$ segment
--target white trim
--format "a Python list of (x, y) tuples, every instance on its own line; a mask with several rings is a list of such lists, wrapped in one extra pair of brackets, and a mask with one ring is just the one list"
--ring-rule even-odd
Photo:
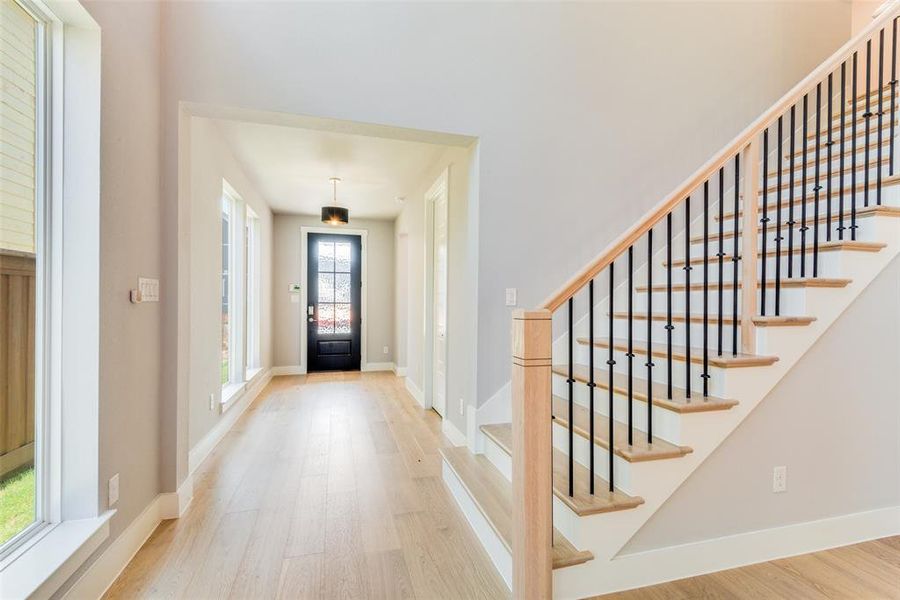
[[(449, 272), (449, 202), (449, 165), (440, 174), (424, 195), (425, 210), (424, 215), (425, 251), (424, 264), (424, 306), (423, 311), (424, 321), (423, 366), (423, 386), (421, 403), (424, 408), (433, 408), (433, 386), (434, 310), (434, 201), (442, 195), (446, 198), (448, 214), (448, 274)], [(445, 403), (444, 412), (448, 410), (449, 398), (445, 388)], [(448, 318), (448, 328), (445, 341), (448, 349), (450, 335)], [(449, 300), (449, 275), (447, 284), (447, 295)], [(447, 373), (445, 373), (445, 387), (446, 385)], [(447, 358), (449, 364), (449, 351)], [(449, 305), (447, 309), (449, 317)], [(444, 369), (449, 372), (449, 368)]]
[(253, 402), (271, 378), (270, 370), (259, 376), (243, 393), (236, 397), (230, 406), (236, 406), (238, 410), (230, 410), (224, 413), (216, 424), (188, 453), (188, 473), (190, 477), (196, 469), (209, 455), (238, 419)]
[(393, 371), (398, 377), (405, 377), (407, 374), (407, 367), (402, 367), (395, 365), (394, 364)]
[(17, 554), (14, 560), (3, 569), (0, 584), (3, 598), (48, 598), (60, 588), (109, 536), (109, 521), (116, 511), (112, 509), (97, 517), (78, 520), (68, 520), (51, 527), (36, 539), (29, 540), (27, 547)]
[(299, 375), (307, 374), (305, 366), (297, 365), (287, 365), (285, 366), (276, 366), (271, 368), (271, 372), (272, 376)]
[(395, 372), (396, 370), (395, 366), (393, 362), (378, 362), (374, 363), (367, 363), (363, 364), (361, 370), (364, 371), (390, 371)]
[(616, 580), (604, 588), (604, 593), (612, 592), (655, 584), (828, 549), (900, 534), (900, 505), (886, 508), (767, 529), (621, 556), (611, 560), (608, 574)]
[(240, 396), (246, 388), (246, 382), (236, 382), (234, 383), (228, 383), (224, 385), (221, 392), (220, 409), (220, 414), (225, 413), (234, 403)]
[(97, 558), (73, 585), (68, 590), (63, 597), (78, 600), (85, 598), (101, 598), (130, 562), (163, 520), (177, 518), (184, 514), (192, 495), (192, 480), (190, 476), (176, 493), (165, 493), (157, 495), (147, 506), (128, 526)]
[(361, 241), (361, 268), (362, 288), (361, 295), (360, 368), (367, 364), (367, 326), (368, 322), (367, 313), (368, 279), (367, 272), (368, 264), (367, 229), (357, 229), (326, 227), (301, 226), (301, 268), (300, 279), (301, 283), (300, 302), (301, 311), (300, 344), (300, 364), (305, 373), (308, 366), (307, 359), (307, 328), (306, 321), (308, 309), (308, 233), (317, 233), (333, 235), (359, 236)]
[(422, 391), (413, 381), (408, 375), (404, 379), (404, 384), (406, 389), (415, 400), (424, 408), (431, 408), (427, 406), (425, 406), (424, 395)]
[(465, 446), (467, 443), (467, 437), (448, 419), (442, 419), (442, 426), (441, 428), (442, 432), (454, 446)]

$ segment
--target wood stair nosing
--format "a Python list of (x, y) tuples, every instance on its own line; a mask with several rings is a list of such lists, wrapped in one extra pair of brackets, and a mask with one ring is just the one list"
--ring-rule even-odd
[[(880, 242), (869, 242), (854, 240), (833, 240), (829, 242), (820, 242), (819, 248), (819, 252), (847, 251), (868, 252), (878, 252), (888, 245)], [(809, 247), (804, 250), (797, 248), (792, 249), (792, 254), (809, 253), (813, 253), (813, 248)], [(690, 264), (702, 264), (704, 260), (702, 256), (690, 258)], [(673, 267), (677, 267), (684, 266), (685, 260), (681, 258), (672, 261)], [(766, 250), (766, 256), (772, 257), (777, 254), (776, 249), (771, 248)], [(723, 263), (731, 262), (733, 255), (726, 253), (723, 257)], [(710, 257), (709, 261), (710, 267), (717, 266), (718, 262), (716, 257)], [(786, 248), (781, 248), (781, 254), (786, 256), (788, 252)], [(665, 267), (669, 264), (664, 260), (661, 266)], [(739, 254), (738, 260), (743, 260)]]
[[(884, 157), (879, 163), (873, 156), (867, 168), (864, 162), (858, 162), (856, 166), (846, 165), (843, 171), (845, 183), (849, 183), (851, 177), (855, 172), (857, 181), (864, 181), (865, 173), (879, 167), (889, 166), (890, 160)], [(792, 187), (788, 170), (788, 177), (783, 176), (780, 188), (783, 196), (792, 188), (796, 189), (803, 187), (802, 167), (795, 167), (794, 171), (795, 175)], [(827, 170), (821, 169), (819, 179), (823, 194), (828, 181)], [(815, 186), (815, 176), (814, 169), (807, 169), (806, 185)], [(777, 195), (779, 187), (777, 183), (768, 184), (766, 188), (768, 195)], [(839, 182), (842, 171), (833, 169), (831, 173), (831, 180)], [(870, 188), (874, 185), (877, 175), (870, 175)], [(882, 173), (882, 185), (889, 175)], [(777, 173), (772, 173), (771, 178), (777, 177)]]
[[(735, 400), (718, 398), (711, 396), (704, 398), (702, 396), (686, 397), (684, 388), (673, 387), (671, 400), (667, 396), (667, 386), (654, 381), (651, 388), (653, 405), (679, 413), (705, 412), (719, 410), (728, 410), (739, 403)], [(633, 376), (632, 396), (635, 401), (646, 403), (648, 398), (646, 380)], [(627, 375), (621, 373), (613, 372), (613, 392), (621, 396), (628, 396)], [(594, 368), (594, 382), (597, 388), (608, 390), (609, 386), (609, 371), (601, 368)], [(588, 365), (574, 364), (573, 369), (573, 378), (582, 383), (588, 383), (590, 379)], [(551, 368), (554, 374), (564, 377), (568, 376), (568, 365), (556, 365)], [(587, 345), (587, 340), (578, 339), (579, 343)], [(710, 364), (713, 365), (713, 357), (710, 357)], [(639, 353), (636, 344), (634, 352)], [(675, 351), (677, 347), (673, 347), (673, 359)], [(702, 350), (700, 355), (702, 364)]]
[[(578, 462), (573, 462), (574, 482), (573, 496), (568, 495), (569, 476), (568, 471), (568, 455), (553, 447), (553, 494), (580, 516), (632, 509), (644, 503), (642, 498), (627, 494), (619, 490), (608, 491), (609, 482), (595, 475), (594, 480), (595, 492), (591, 495), (587, 481), (589, 481), (589, 470)], [(512, 456), (512, 438), (511, 425), (507, 424), (481, 426), (482, 431), (498, 444), (506, 454)]]
[[(832, 162), (839, 161), (842, 154), (845, 158), (845, 166), (850, 165), (852, 154), (859, 154), (865, 152), (865, 146), (857, 147), (854, 151), (852, 144), (848, 144), (849, 129), (845, 130), (845, 139), (844, 146), (851, 146), (844, 149), (842, 153), (834, 150), (835, 146), (841, 147), (838, 134), (836, 140), (834, 135), (833, 137), (832, 153), (831, 158)], [(783, 154), (783, 164), (789, 162), (791, 157), (789, 144), (783, 144), (782, 148)], [(802, 161), (803, 151), (802, 145), (799, 150), (795, 150), (793, 156), (795, 160), (795, 169), (803, 164), (796, 161)], [(883, 149), (883, 153), (890, 149), (890, 136), (883, 136), (882, 143)], [(809, 144), (806, 151), (808, 160), (807, 164), (814, 167), (815, 163), (815, 157), (810, 158)], [(874, 152), (877, 153), (877, 139), (872, 143), (870, 139), (870, 153)], [(827, 165), (827, 147), (822, 153)], [(897, 123), (896, 129), (900, 131), (900, 123)], [(777, 162), (777, 156), (773, 162)], [(814, 143), (812, 146), (814, 153)], [(900, 109), (897, 114), (900, 115)]]
[[(842, 171), (839, 167), (831, 169), (831, 179), (839, 178), (843, 171), (845, 177), (854, 171), (866, 171), (865, 161), (857, 161), (855, 168), (848, 162)], [(819, 160), (820, 170), (820, 182), (828, 181), (827, 157), (823, 156)], [(807, 183), (814, 183), (816, 160), (806, 162), (807, 174)], [(782, 168), (782, 189), (789, 189), (791, 168), (790, 166)], [(890, 165), (890, 159), (883, 156), (880, 162), (873, 155), (870, 160), (869, 168)], [(802, 176), (803, 164), (798, 164), (793, 167), (795, 187), (802, 182)], [(777, 180), (778, 173), (777, 169), (767, 174), (766, 181)], [(768, 187), (769, 193), (777, 192), (777, 183)]]
[[(856, 138), (865, 136), (865, 118), (860, 115), (865, 112), (863, 107), (858, 107), (858, 115), (856, 121)], [(873, 110), (873, 115), (869, 129), (871, 143), (877, 143), (877, 133), (879, 129), (877, 122), (877, 114)], [(845, 143), (853, 137), (852, 128), (853, 119), (852, 115), (845, 122), (844, 128), (845, 134)], [(882, 120), (882, 132), (887, 131), (889, 136), (891, 123), (889, 117)], [(832, 125), (831, 129), (833, 141), (835, 132), (839, 135), (840, 131), (840, 123), (836, 125)], [(820, 131), (820, 144), (823, 138), (827, 138), (828, 129), (826, 128)], [(816, 132), (809, 133), (809, 129), (806, 138), (807, 141), (815, 140)], [(802, 133), (795, 138), (802, 140)], [(896, 130), (896, 119), (895, 121), (895, 132)], [(813, 125), (810, 129), (815, 129)], [(883, 134), (882, 137), (888, 137)]]
[[(850, 188), (851, 182), (845, 178), (846, 189), (844, 191), (845, 202), (850, 200), (853, 196), (864, 193), (865, 189), (864, 179), (861, 177), (857, 177), (857, 186), (853, 189)], [(900, 174), (882, 176), (882, 188), (893, 186), (900, 182)], [(876, 189), (876, 177), (870, 177), (869, 190), (870, 194), (874, 196)], [(769, 188), (768, 193), (770, 197), (770, 201), (775, 202), (777, 198), (777, 189), (773, 188)], [(833, 189), (831, 193), (832, 200), (840, 199), (840, 189)], [(824, 190), (819, 194), (820, 202), (827, 201), (827, 194)], [(782, 198), (785, 205), (787, 204), (789, 197), (789, 193), (783, 193)], [(801, 200), (796, 193), (794, 196), (795, 204), (802, 204)], [(808, 195), (807, 204), (813, 200), (812, 195)], [(760, 198), (763, 194), (763, 191), (761, 188), (757, 193)], [(782, 189), (790, 190), (789, 183), (787, 187), (782, 186)], [(797, 186), (795, 180), (795, 189)]]
[[(465, 446), (461, 447), (441, 448), (440, 452), (446, 463), (453, 471), (480, 511), (510, 553), (512, 550), (512, 492), (510, 483), (490, 462), (486, 457), (473, 455)], [(554, 527), (553, 534), (553, 569), (581, 564), (594, 558), (590, 551), (578, 550)]]
[[(752, 318), (754, 325), (765, 327), (786, 326), (808, 326), (817, 319), (812, 316), (796, 316), (790, 315), (768, 316), (757, 315)], [(667, 321), (668, 317), (666, 313), (653, 313), (651, 317), (653, 321)], [(703, 315), (693, 313), (690, 317), (691, 323), (704, 323)], [(643, 321), (647, 320), (647, 313), (633, 313), (633, 319)], [(722, 322), (731, 325), (735, 318), (731, 315), (722, 315)], [(612, 315), (617, 319), (628, 319), (628, 312), (616, 312)], [(674, 322), (685, 322), (685, 317), (682, 313), (671, 317)], [(717, 323), (717, 315), (710, 313), (707, 322), (711, 324)], [(737, 321), (740, 325), (741, 319), (738, 315)]]
[[(862, 202), (858, 200), (856, 210), (857, 216), (881, 209), (886, 209), (884, 212), (885, 216), (900, 216), (900, 207), (885, 204), (879, 205), (874, 204), (875, 189), (870, 186), (870, 204), (867, 208)], [(814, 214), (815, 206), (815, 196), (807, 196), (805, 202), (795, 197), (794, 206), (795, 217), (799, 215), (805, 203), (808, 214)], [(770, 196), (768, 200), (768, 210), (771, 226), (775, 226), (775, 222), (777, 218), (777, 199)], [(837, 223), (840, 215), (839, 197), (831, 199), (831, 223)], [(820, 209), (820, 221), (827, 221), (827, 207), (828, 199), (820, 195), (819, 199)], [(782, 196), (782, 226), (784, 227), (789, 215), (789, 199)], [(849, 220), (851, 216), (851, 204), (847, 195), (844, 199), (844, 220)], [(722, 220), (726, 222), (733, 221), (734, 217), (734, 209), (723, 213)], [(741, 206), (738, 211), (739, 220), (743, 217), (743, 210)], [(712, 217), (715, 222), (720, 221), (717, 213)], [(762, 215), (763, 209), (761, 201), (759, 207), (759, 214)]]
[[(711, 367), (726, 368), (740, 368), (747, 367), (768, 366), (779, 360), (777, 356), (750, 355), (739, 353), (735, 356), (728, 353), (719, 356), (711, 352), (707, 359)], [(668, 356), (667, 344), (653, 343), (650, 350), (653, 356), (659, 358), (664, 358)], [(685, 347), (673, 345), (672, 350), (672, 359), (682, 362), (687, 360), (687, 352)], [(703, 364), (703, 349), (691, 347), (690, 351), (692, 364)], [(626, 339), (614, 338), (613, 343), (614, 349), (623, 352), (628, 352), (628, 344)], [(637, 354), (646, 355), (647, 351), (646, 343), (642, 341), (632, 343), (633, 352)], [(610, 343), (608, 339), (594, 340), (594, 347), (608, 348)], [(584, 345), (590, 344), (587, 338), (577, 338), (578, 343)]]
[[(845, 287), (851, 283), (853, 279), (843, 278), (830, 278), (820, 277), (816, 278), (802, 277), (780, 279), (781, 288), (840, 288)], [(693, 282), (689, 285), (692, 291), (702, 291), (704, 286), (702, 280)], [(652, 292), (664, 292), (668, 290), (666, 283), (652, 285)], [(671, 291), (685, 291), (685, 283), (672, 283)], [(635, 287), (636, 292), (648, 292), (648, 287), (644, 284)], [(777, 285), (773, 279), (766, 281), (766, 288), (773, 288)], [(733, 289), (733, 282), (723, 282), (722, 289)], [(718, 282), (709, 282), (710, 291), (719, 289)], [(743, 288), (743, 283), (738, 281), (738, 288)], [(763, 282), (757, 281), (757, 287), (761, 287)]]
[[(871, 206), (857, 208), (855, 212), (857, 218), (872, 216), (900, 217), (900, 207), (890, 206), (884, 205), (878, 206), (869, 205)], [(821, 224), (828, 224), (828, 217), (820, 207), (820, 212), (817, 222), (814, 215), (807, 215), (806, 224), (811, 227), (815, 223)], [(702, 234), (691, 236), (691, 243), (703, 242), (705, 237)], [(732, 230), (722, 232), (722, 239), (729, 239), (733, 237), (735, 232)], [(720, 236), (718, 232), (713, 232), (708, 234), (708, 241), (718, 240)], [(795, 225), (801, 225), (797, 208), (795, 205), (794, 215)], [(767, 231), (776, 231), (776, 224), (767, 227)], [(833, 214), (831, 220), (832, 224), (837, 224), (837, 220)], [(845, 221), (850, 218), (849, 211), (845, 211)], [(782, 230), (787, 230), (788, 226), (782, 223)], [(762, 229), (760, 225), (758, 233), (761, 235)], [(809, 233), (807, 237), (812, 238), (813, 233)], [(787, 214), (783, 214), (784, 219), (788, 219)], [(738, 233), (742, 233), (742, 228), (739, 228)], [(787, 212), (783, 208), (783, 213)]]

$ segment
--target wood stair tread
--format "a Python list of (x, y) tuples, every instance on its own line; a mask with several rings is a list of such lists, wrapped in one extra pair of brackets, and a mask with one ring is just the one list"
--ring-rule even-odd
[[(877, 252), (886, 247), (887, 243), (877, 242), (870, 242), (854, 240), (833, 240), (829, 242), (820, 242), (819, 247), (819, 252), (842, 251)], [(683, 258), (672, 260), (673, 267), (679, 267), (684, 266), (685, 262)], [(691, 264), (703, 264), (703, 256), (700, 257), (693, 257), (689, 260)], [(766, 256), (776, 256), (776, 248), (767, 248)], [(723, 263), (731, 262), (733, 255), (726, 253), (723, 257)], [(717, 264), (719, 260), (715, 257), (710, 257), (709, 263), (710, 267)], [(801, 248), (792, 248), (792, 254), (797, 254), (801, 253)], [(782, 255), (787, 255), (787, 249), (783, 243), (781, 251)], [(807, 247), (805, 253), (813, 253), (812, 247)], [(667, 266), (667, 261), (663, 261), (663, 267)], [(742, 260), (740, 254), (737, 260)]]
[[(835, 288), (845, 287), (853, 281), (847, 278), (828, 278), (820, 277), (816, 278), (801, 277), (781, 278), (781, 288), (798, 288), (802, 287)], [(653, 292), (667, 291), (667, 283), (661, 283), (652, 285)], [(700, 281), (695, 281), (690, 284), (692, 290), (703, 291), (702, 277)], [(685, 283), (673, 283), (671, 287), (672, 291), (685, 291)], [(766, 288), (775, 287), (774, 277), (766, 279)], [(718, 289), (718, 283), (714, 281), (709, 281), (709, 290), (714, 291)], [(722, 289), (732, 289), (733, 285), (731, 281), (723, 282)], [(646, 292), (648, 289), (646, 285), (639, 285), (634, 289), (639, 292)], [(738, 281), (738, 288), (744, 287), (742, 282)], [(761, 287), (761, 281), (757, 281), (757, 287)]]
[[(840, 144), (839, 135), (833, 136), (832, 157), (832, 162), (840, 160), (841, 153), (845, 156), (845, 166), (850, 163), (850, 157), (855, 153), (848, 142), (849, 132), (845, 125), (845, 141), (844, 145), (847, 146), (842, 153), (835, 151), (835, 147), (840, 148)], [(788, 162), (791, 156), (789, 146), (786, 142), (782, 148), (784, 162)], [(801, 145), (799, 150), (795, 150), (794, 154), (795, 162), (795, 167), (801, 164), (795, 161), (802, 160), (803, 150)], [(882, 145), (883, 147), (882, 152), (891, 145), (889, 136), (883, 136)], [(870, 157), (874, 151), (877, 155), (877, 138), (874, 142), (870, 140)], [(809, 145), (807, 145), (807, 153), (808, 165), (815, 165), (815, 158), (809, 159)], [(857, 144), (856, 153), (859, 154), (865, 151), (864, 145), (861, 149)], [(899, 122), (896, 129), (900, 129), (900, 124)], [(826, 149), (822, 154), (827, 154), (827, 146)], [(812, 146), (814, 153), (814, 143)], [(827, 155), (825, 158), (827, 165)], [(897, 114), (900, 115), (900, 109)], [(775, 142), (777, 145), (777, 138)]]
[[(828, 162), (826, 154), (822, 153), (819, 160), (820, 170), (820, 181), (823, 185), (828, 179)], [(807, 183), (814, 183), (816, 162), (814, 158), (806, 162), (807, 176)], [(791, 169), (789, 165), (782, 168), (782, 189), (789, 189)], [(803, 165), (802, 161), (793, 167), (795, 187), (802, 183), (802, 175)], [(846, 160), (843, 171), (846, 180), (854, 170), (853, 166), (850, 162)], [(842, 170), (838, 167), (833, 166), (831, 172), (831, 178), (835, 179), (840, 177)], [(766, 180), (777, 180), (778, 173), (777, 169), (768, 172)], [(855, 170), (865, 172), (865, 164), (863, 160), (857, 160)], [(877, 167), (879, 163), (874, 153), (870, 158), (869, 168)], [(883, 155), (880, 165), (885, 166), (890, 165), (890, 160)], [(769, 187), (769, 192), (777, 191), (777, 182)], [(832, 157), (832, 164), (835, 158)]]
[[(865, 118), (861, 116), (865, 111), (865, 106), (857, 106), (857, 116), (856, 137), (858, 138), (865, 135)], [(871, 119), (871, 123), (869, 130), (871, 143), (877, 144), (877, 134), (878, 130), (877, 115), (877, 107), (872, 107), (872, 111), (874, 115)], [(852, 131), (853, 115), (845, 115), (845, 145), (848, 139), (852, 139)], [(890, 130), (891, 120), (889, 115), (885, 115), (882, 120), (882, 136), (885, 137), (885, 131), (889, 134)], [(808, 128), (806, 140), (815, 140), (816, 134), (814, 125)], [(837, 132), (839, 138), (840, 127), (839, 120), (837, 124), (833, 124), (831, 128), (833, 141)], [(820, 138), (822, 145), (827, 137), (828, 127), (823, 127), (820, 132)], [(802, 133), (795, 138), (802, 141)], [(802, 124), (802, 119), (797, 120)]]
[[(879, 206), (871, 206), (865, 207), (856, 207), (856, 218), (871, 216), (900, 217), (900, 207), (883, 205)], [(818, 220), (818, 224), (827, 224), (828, 220), (820, 198), (820, 212)], [(767, 231), (775, 230), (777, 226), (773, 218), (775, 212), (770, 206), (769, 215), (772, 220), (767, 227)], [(795, 230), (800, 224), (800, 211), (795, 202), (794, 212)], [(788, 220), (788, 211), (782, 205), (782, 230), (789, 229), (784, 221)], [(734, 230), (723, 231), (722, 239), (728, 239), (734, 237)], [(691, 243), (703, 242), (703, 234), (691, 236)], [(807, 214), (806, 224), (811, 227), (816, 220), (814, 215)], [(708, 241), (719, 240), (719, 232), (709, 232)], [(845, 208), (845, 222), (850, 220), (850, 210)], [(833, 225), (837, 225), (837, 219), (833, 213), (831, 219)], [(762, 230), (761, 224), (758, 231), (761, 236)], [(808, 232), (807, 237), (811, 238), (813, 234)], [(744, 228), (740, 227), (738, 231), (739, 234)]]
[[(864, 182), (867, 169), (862, 161), (858, 161), (855, 169), (846, 164), (844, 171), (844, 178), (846, 186), (850, 184), (851, 176), (855, 173), (857, 182)], [(803, 187), (802, 174), (802, 169), (795, 168), (795, 174), (793, 186), (788, 178), (783, 176), (781, 185), (782, 197), (788, 195), (792, 187), (796, 189)], [(810, 190), (807, 194), (808, 198), (815, 194), (812, 188), (815, 184), (814, 170), (807, 169), (807, 179), (806, 184)], [(828, 180), (827, 173), (824, 169), (820, 171), (819, 183), (822, 187), (820, 197), (826, 194), (825, 190)], [(832, 189), (839, 187), (840, 170), (832, 170), (831, 180), (837, 184), (832, 185)], [(776, 196), (779, 188), (777, 182), (767, 186), (766, 190), (769, 196)], [(870, 191), (874, 190), (878, 175), (870, 173)], [(869, 170), (877, 168), (879, 164), (873, 156), (869, 165)], [(884, 166), (889, 165), (889, 158), (883, 158), (880, 165)], [(882, 173), (882, 186), (889, 177), (886, 173)], [(760, 196), (763, 188), (760, 188)], [(797, 196), (795, 192), (795, 201)]]
[[(578, 462), (573, 464), (575, 485), (573, 497), (568, 496), (569, 475), (568, 470), (568, 455), (554, 447), (553, 452), (553, 491), (556, 496), (580, 516), (631, 509), (643, 504), (644, 500), (639, 497), (634, 497), (618, 490), (609, 493), (607, 481), (598, 476), (594, 476), (595, 493), (591, 496), (588, 485), (590, 471)], [(497, 443), (508, 455), (512, 455), (512, 436), (511, 423), (481, 426), (482, 431)]]
[[(777, 362), (778, 358), (774, 356), (751, 355), (739, 353), (735, 356), (728, 352), (720, 356), (716, 355), (715, 351), (711, 351), (708, 357), (709, 365), (714, 367), (725, 368), (734, 368), (760, 366), (767, 366)], [(654, 357), (663, 358), (667, 357), (667, 345), (663, 343), (653, 343), (650, 349)], [(687, 352), (685, 346), (672, 345), (672, 358), (681, 361), (687, 360)], [(702, 364), (703, 360), (703, 349), (691, 347), (691, 363)], [(624, 352), (628, 351), (628, 343), (626, 339), (620, 338), (613, 338), (613, 345), (614, 349)], [(632, 345), (634, 353), (646, 355), (647, 351), (646, 341), (634, 341)], [(609, 339), (603, 338), (594, 341), (594, 347), (609, 348)], [(587, 345), (589, 342), (587, 338), (577, 338), (579, 344)], [(698, 396), (692, 399), (698, 400), (702, 397)]]
[[(883, 216), (900, 216), (898, 207), (887, 205), (878, 206), (871, 203), (868, 207), (860, 205), (856, 208), (857, 216), (870, 212), (874, 209), (888, 209)], [(813, 213), (815, 206), (815, 197), (807, 195), (805, 202), (795, 197), (794, 206), (795, 217), (798, 217), (803, 205), (806, 204), (808, 217)], [(768, 211), (770, 218), (770, 225), (774, 227), (777, 209), (777, 199), (770, 196), (768, 200)], [(827, 200), (821, 194), (819, 198), (820, 210), (820, 220), (827, 222)], [(850, 220), (851, 206), (849, 194), (844, 198), (844, 221)], [(837, 224), (839, 217), (839, 204), (832, 198), (832, 223)], [(783, 225), (787, 218), (789, 203), (787, 198), (782, 196), (782, 209)], [(733, 209), (723, 212), (722, 219), (726, 222), (733, 221), (735, 213)], [(870, 183), (870, 193), (873, 197), (869, 201), (874, 200), (875, 190)], [(716, 212), (712, 220), (718, 222), (720, 218)], [(739, 218), (743, 216), (742, 206), (738, 211)], [(763, 213), (761, 201), (759, 207), (759, 214)]]
[[(812, 316), (795, 316), (791, 315), (767, 316), (758, 315), (751, 318), (756, 326), (807, 326), (817, 319)], [(653, 313), (651, 317), (653, 321), (667, 321), (667, 313)], [(702, 314), (690, 314), (690, 323), (703, 323), (704, 319)], [(685, 314), (672, 314), (672, 322), (685, 322)], [(644, 321), (648, 318), (646, 312), (642, 313), (634, 312), (633, 319)], [(734, 320), (733, 315), (722, 315), (722, 323), (732, 324)], [(616, 312), (612, 315), (617, 319), (628, 319), (628, 312)], [(718, 322), (718, 316), (711, 313), (708, 318), (708, 323), (712, 326)], [(737, 322), (741, 323), (741, 317), (738, 315)]]
[[(512, 535), (512, 493), (511, 484), (490, 462), (486, 457), (472, 454), (466, 447), (440, 448), (441, 455), (470, 495), (472, 499), (507, 549), (511, 553)], [(576, 549), (565, 537), (554, 528), (553, 535), (553, 569), (580, 564), (593, 559), (592, 552)]]
[[(857, 175), (857, 185), (855, 189), (850, 189), (851, 182), (845, 176), (845, 202), (854, 195), (863, 193), (865, 189), (864, 178)], [(900, 183), (900, 174), (882, 176), (882, 188), (895, 185)], [(870, 175), (869, 190), (873, 198), (876, 191), (876, 177)], [(832, 191), (831, 196), (833, 200), (838, 200), (840, 196), (840, 191), (839, 186), (832, 186)], [(777, 189), (771, 186), (768, 190), (770, 201), (774, 202), (777, 198)], [(820, 202), (827, 198), (827, 193), (823, 188), (819, 196)], [(788, 193), (782, 193), (783, 204), (786, 205), (788, 197)], [(801, 201), (795, 193), (795, 204), (802, 204), (802, 199)], [(808, 193), (807, 198), (809, 203), (813, 199), (812, 195)], [(757, 193), (760, 198), (764, 195), (761, 188)], [(782, 190), (789, 190), (789, 182), (786, 187), (782, 186)], [(815, 182), (806, 181), (808, 185)], [(795, 188), (797, 183), (795, 180)]]
[[(673, 386), (672, 399), (667, 398), (667, 385), (654, 381), (652, 386), (653, 404), (680, 413), (703, 412), (717, 410), (726, 410), (738, 404), (737, 400), (722, 399), (711, 396), (704, 398), (700, 395), (695, 395), (690, 398), (686, 398), (684, 389)], [(632, 394), (635, 401), (647, 402), (647, 381), (634, 376)], [(613, 387), (615, 392), (621, 395), (627, 395), (627, 374), (613, 372)], [(594, 367), (594, 381), (597, 388), (608, 390), (609, 370)], [(589, 383), (589, 365), (574, 364), (573, 369), (573, 378), (580, 382)], [(553, 373), (564, 377), (568, 376), (568, 365), (556, 365), (552, 367)], [(578, 339), (579, 343), (586, 344), (588, 340)], [(673, 358), (678, 347), (673, 346)], [(637, 343), (634, 351), (639, 352)], [(710, 365), (714, 364), (710, 356)]]

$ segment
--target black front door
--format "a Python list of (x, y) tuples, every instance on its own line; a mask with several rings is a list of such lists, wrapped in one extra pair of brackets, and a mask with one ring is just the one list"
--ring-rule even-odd
[(361, 238), (357, 235), (310, 234), (308, 236), (308, 307), (307, 311), (308, 371), (347, 370), (359, 370), (361, 358), (360, 344), (361, 310)]

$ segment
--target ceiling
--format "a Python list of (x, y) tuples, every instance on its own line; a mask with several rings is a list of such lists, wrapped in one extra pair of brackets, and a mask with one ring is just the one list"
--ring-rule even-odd
[(351, 217), (364, 218), (393, 219), (400, 213), (403, 204), (396, 197), (408, 197), (419, 183), (425, 169), (435, 162), (446, 146), (428, 143), (296, 127), (222, 119), (215, 119), (225, 140), (274, 213), (319, 214), (322, 206), (332, 203), (332, 186), (329, 177), (341, 177), (337, 190), (337, 204), (349, 208)]

